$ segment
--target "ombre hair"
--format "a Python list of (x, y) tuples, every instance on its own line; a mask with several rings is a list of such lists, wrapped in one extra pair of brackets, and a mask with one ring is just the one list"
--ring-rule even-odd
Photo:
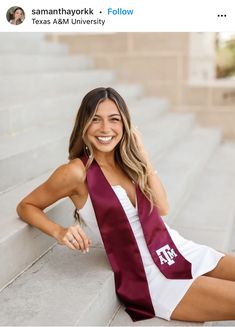
[[(153, 196), (150, 188), (148, 184), (148, 174), (147, 163), (140, 150), (133, 132), (129, 111), (124, 100), (117, 91), (110, 87), (106, 88), (100, 87), (92, 90), (86, 94), (82, 101), (76, 117), (74, 127), (70, 137), (69, 148), (69, 159), (72, 160), (80, 157), (86, 154), (89, 158), (86, 167), (87, 170), (94, 158), (93, 149), (86, 136), (86, 133), (90, 125), (100, 103), (101, 103), (107, 99), (109, 99), (115, 103), (121, 116), (123, 124), (123, 135), (121, 140), (115, 148), (115, 160), (120, 167), (129, 177), (133, 181), (138, 184), (141, 190), (149, 200), (151, 204), (151, 209), (153, 206)], [(79, 220), (78, 210), (75, 210), (74, 218)]]

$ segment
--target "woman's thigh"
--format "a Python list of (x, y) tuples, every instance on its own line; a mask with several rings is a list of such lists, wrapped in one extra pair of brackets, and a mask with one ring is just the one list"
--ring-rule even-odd
[(204, 275), (206, 276), (223, 279), (233, 281), (235, 281), (235, 256), (229, 255), (225, 255), (225, 256), (221, 258), (216, 267), (216, 268), (209, 272)]
[(207, 276), (199, 276), (193, 283), (173, 312), (170, 319), (189, 321), (204, 321), (235, 320), (235, 282), (216, 278)]

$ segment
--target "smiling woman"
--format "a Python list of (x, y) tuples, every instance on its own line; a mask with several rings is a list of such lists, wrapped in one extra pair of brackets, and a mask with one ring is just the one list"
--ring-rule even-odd
[(19, 25), (23, 22), (25, 18), (25, 14), (23, 9), (20, 7), (11, 7), (7, 12), (7, 20), (8, 20), (10, 24), (15, 25)]
[[(49, 179), (24, 198), (17, 207), (17, 212), (22, 219), (56, 239), (60, 245), (64, 245), (73, 250), (89, 251), (91, 242), (79, 223), (79, 215), (95, 233), (101, 237), (115, 278), (116, 293), (124, 304), (128, 313), (134, 321), (151, 318), (157, 316), (167, 320), (173, 319), (195, 321), (235, 319), (235, 258), (217, 251), (207, 246), (201, 245), (185, 239), (163, 222), (161, 216), (168, 214), (168, 204), (166, 192), (148, 157), (139, 135), (132, 125), (127, 105), (118, 92), (111, 88), (100, 87), (89, 92), (83, 99), (77, 114), (69, 145), (69, 162), (57, 168)], [(77, 221), (75, 225), (65, 228), (49, 219), (42, 210), (63, 197), (69, 197), (75, 205), (75, 217)], [(220, 305), (222, 298), (223, 306)]]

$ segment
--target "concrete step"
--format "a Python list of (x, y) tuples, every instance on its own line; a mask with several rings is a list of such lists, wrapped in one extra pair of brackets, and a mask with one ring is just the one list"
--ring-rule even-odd
[(94, 67), (93, 62), (90, 58), (83, 56), (58, 56), (31, 54), (0, 54), (0, 74), (3, 75), (31, 74), (35, 73), (52, 72), (64, 72), (80, 70), (89, 69)]
[(15, 33), (0, 33), (0, 54), (10, 54), (14, 53), (21, 54), (46, 54), (50, 55), (63, 56), (68, 54), (68, 47), (63, 44), (52, 43), (45, 41), (43, 33), (26, 33), (19, 32)]
[[(24, 104), (30, 105), (48, 100), (49, 101), (54, 101), (57, 97), (61, 97), (68, 98), (76, 96), (81, 100), (85, 94), (94, 88), (99, 87), (111, 87), (118, 91), (122, 96), (128, 104), (130, 100), (131, 101), (139, 100), (143, 95), (143, 90), (141, 86), (137, 84), (133, 84), (119, 83), (115, 80), (115, 75), (109, 74), (109, 71), (89, 70), (87, 73), (87, 78), (85, 78), (85, 86), (83, 84), (76, 88), (72, 87), (71, 89), (69, 84), (65, 89), (58, 94), (48, 94), (47, 98), (42, 98), (39, 93), (35, 94), (34, 98), (27, 97), (23, 98), (20, 95), (9, 98), (7, 102), (2, 96), (0, 102), (0, 110), (6, 110), (13, 106), (26, 105)], [(97, 81), (97, 74), (102, 73), (103, 72), (107, 73), (106, 77), (101, 75), (103, 79), (101, 85), (100, 81)], [(77, 75), (72, 73), (68, 73), (68, 78)], [(159, 105), (164, 105), (164, 101), (158, 101)], [(82, 77), (86, 75), (86, 72), (80, 72)], [(93, 73), (95, 76), (95, 80), (93, 80)], [(51, 79), (54, 74), (50, 74)], [(91, 78), (88, 83), (86, 81)], [(54, 77), (56, 78), (56, 74)]]
[(66, 93), (67, 89), (70, 92), (75, 92), (79, 91), (85, 94), (89, 90), (94, 87), (100, 86), (100, 81), (105, 84), (112, 84), (114, 81), (115, 75), (112, 71), (104, 70), (88, 70), (90, 71), (70, 72), (40, 73), (32, 74), (11, 75), (0, 76), (0, 86), (2, 94), (1, 99), (1, 104), (9, 104), (9, 99), (11, 99), (10, 103), (17, 103), (14, 101), (24, 101), (25, 97), (32, 100), (36, 96), (40, 96), (40, 98), (51, 96), (56, 96), (57, 94)]
[(158, 98), (154, 97), (144, 97), (141, 99), (139, 99), (129, 106), (132, 121), (132, 125), (142, 130), (145, 126), (144, 122), (148, 122), (147, 126), (149, 125), (148, 124), (153, 122), (155, 125), (157, 119), (159, 115), (168, 111), (170, 106), (168, 101), (165, 99)]
[(2, 136), (0, 139), (0, 192), (5, 191), (15, 185), (22, 183), (39, 175), (45, 172), (49, 169), (67, 161), (68, 153), (67, 149), (68, 147), (68, 136), (72, 129), (71, 122), (58, 122), (56, 123), (49, 123), (46, 125), (35, 127), (21, 134), (13, 136)]
[(206, 324), (200, 323), (195, 323), (183, 321), (167, 321), (163, 319), (155, 317), (156, 318), (148, 319), (143, 321), (133, 322), (129, 316), (125, 311), (125, 307), (121, 305), (119, 309), (110, 323), (109, 326), (160, 326), (203, 326)]
[(164, 220), (168, 223), (172, 222), (181, 211), (184, 204), (190, 195), (198, 176), (205, 167), (208, 160), (218, 147), (221, 140), (221, 133), (219, 129), (205, 128), (201, 128), (197, 127), (184, 139), (179, 143), (169, 148), (167, 154), (160, 161), (154, 160), (153, 161), (168, 195), (170, 210), (168, 217), (164, 217)]
[[(5, 105), (0, 108), (0, 136), (6, 134), (19, 133), (20, 131), (28, 129), (37, 124), (42, 124), (46, 121), (62, 119), (71, 119), (74, 121), (76, 114), (84, 94), (78, 92), (73, 93), (69, 93), (50, 98), (44, 98), (38, 101), (30, 101), (19, 104)], [(144, 98), (136, 100), (133, 95), (133, 92), (125, 91), (125, 98), (128, 103), (128, 105), (133, 113), (133, 118), (143, 119), (143, 113), (140, 109), (140, 106), (147, 107), (150, 114), (153, 115), (155, 110), (157, 115), (164, 112), (169, 108), (167, 103), (156, 98)], [(136, 97), (138, 97), (140, 93), (136, 93)], [(144, 114), (145, 120), (147, 116)]]
[(234, 200), (235, 188), (235, 144), (225, 143), (216, 149), (216, 151), (210, 159), (205, 168), (199, 176), (189, 199), (171, 224), (186, 237), (198, 242), (214, 247), (221, 251), (231, 252), (230, 246), (233, 233), (233, 225), (235, 221), (235, 204)]
[(62, 94), (52, 97), (47, 97), (40, 99), (36, 99), (29, 101), (23, 101), (18, 103), (12, 104), (6, 104), (0, 108), (0, 136), (8, 134), (13, 135), (24, 131), (28, 129), (32, 129), (33, 126), (43, 124), (49, 121), (64, 120), (74, 120), (83, 95), (78, 91), (78, 92)]
[[(55, 240), (42, 233), (38, 230), (30, 226), (17, 217), (16, 207), (20, 200), (26, 196), (30, 192), (45, 181), (46, 181), (53, 171), (52, 169), (46, 173), (32, 180), (14, 188), (14, 189), (9, 192), (4, 193), (0, 195), (0, 203), (2, 207), (0, 215), (0, 262), (4, 262), (4, 265), (0, 265), (0, 289), (2, 289), (42, 255), (47, 252), (50, 247), (55, 244)], [(45, 212), (51, 219), (64, 226), (68, 226), (73, 224), (74, 220), (73, 216), (74, 206), (69, 199), (61, 199), (61, 200), (52, 205), (45, 210)]]
[[(167, 321), (163, 319), (155, 317), (155, 318), (150, 319), (138, 322), (138, 326), (205, 326), (203, 327), (210, 326), (234, 326), (234, 321), (218, 321), (208, 322), (202, 323), (198, 322), (177, 321), (175, 320)], [(136, 326), (136, 323), (132, 321), (125, 311), (125, 308), (121, 305), (119, 309), (116, 313), (109, 325), (110, 326)]]
[(61, 246), (57, 245), (22, 275), (12, 284), (3, 290), (0, 295), (0, 320), (2, 325), (47, 326), (107, 326), (112, 318), (113, 314), (117, 309), (119, 305), (115, 294), (113, 274), (108, 263), (103, 249), (97, 248), (91, 248), (89, 253), (83, 254), (78, 251), (73, 251)]
[(135, 99), (140, 98), (143, 96), (143, 88), (140, 84), (136, 84), (132, 83), (133, 84), (117, 83), (118, 82), (108, 85), (99, 85), (102, 86), (107, 87), (111, 87), (115, 89), (123, 98), (125, 101), (125, 102), (137, 100)]
[(152, 161), (156, 162), (168, 152), (168, 148), (175, 144), (186, 136), (193, 128), (195, 122), (194, 115), (190, 114), (176, 114), (170, 112), (160, 116), (158, 117), (160, 118), (154, 117), (151, 119), (150, 117), (145, 119), (145, 115), (143, 115), (142, 120), (142, 125), (139, 124), (139, 129), (142, 134), (143, 142), (148, 153)]

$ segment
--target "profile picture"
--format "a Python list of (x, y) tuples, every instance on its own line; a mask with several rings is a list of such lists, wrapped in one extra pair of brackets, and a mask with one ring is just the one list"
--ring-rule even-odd
[(19, 25), (23, 22), (25, 18), (25, 14), (23, 9), (22, 8), (17, 6), (12, 6), (14, 7), (9, 8), (7, 12), (6, 17), (9, 23), (13, 25)]

